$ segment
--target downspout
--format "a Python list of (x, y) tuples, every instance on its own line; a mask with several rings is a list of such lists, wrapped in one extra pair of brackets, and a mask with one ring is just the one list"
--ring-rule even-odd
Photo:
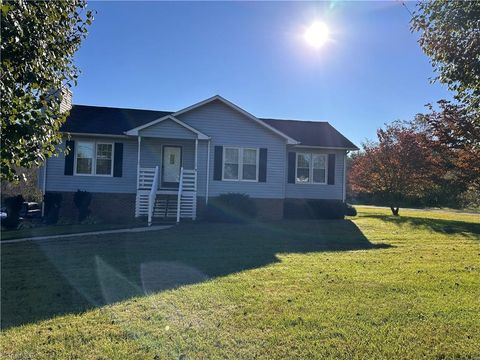
[(208, 205), (209, 189), (209, 181), (210, 163), (210, 145), (211, 141), (209, 138), (207, 145), (207, 161), (206, 178), (206, 182), (205, 201), (206, 205)]

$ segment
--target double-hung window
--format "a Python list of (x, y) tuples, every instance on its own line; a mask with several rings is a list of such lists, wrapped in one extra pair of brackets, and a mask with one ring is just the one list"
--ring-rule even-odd
[(113, 144), (109, 143), (85, 141), (78, 141), (76, 145), (75, 168), (75, 175), (82, 175), (113, 176)]
[(327, 155), (325, 154), (297, 153), (296, 166), (296, 183), (301, 184), (326, 184), (327, 174), (326, 175)]
[(257, 148), (249, 148), (223, 147), (223, 180), (234, 181), (258, 181), (259, 156), (259, 152)]

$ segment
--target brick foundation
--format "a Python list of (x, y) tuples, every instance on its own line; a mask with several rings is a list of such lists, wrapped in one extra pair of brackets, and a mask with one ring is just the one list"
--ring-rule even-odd
[[(92, 193), (92, 200), (90, 206), (92, 216), (93, 216), (107, 222), (117, 223), (126, 221), (130, 221), (134, 219), (135, 211), (135, 204), (136, 194), (116, 193)], [(62, 194), (63, 198), (60, 210), (60, 218), (76, 219), (78, 216), (78, 211), (73, 201), (74, 193), (72, 192), (58, 192)]]

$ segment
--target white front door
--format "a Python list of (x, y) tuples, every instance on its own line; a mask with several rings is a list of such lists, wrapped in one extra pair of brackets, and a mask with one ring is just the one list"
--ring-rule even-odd
[(180, 176), (180, 172), (182, 157), (182, 148), (175, 146), (164, 146), (163, 149), (162, 174), (162, 187), (178, 187)]

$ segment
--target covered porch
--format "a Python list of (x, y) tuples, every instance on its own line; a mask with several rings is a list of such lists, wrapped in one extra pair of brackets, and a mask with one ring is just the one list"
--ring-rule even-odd
[(126, 135), (136, 135), (138, 143), (137, 164), (137, 189), (135, 217), (147, 216), (149, 226), (155, 218), (170, 219), (179, 222), (181, 218), (196, 219), (197, 176), (199, 147), (199, 141), (208, 141), (208, 149), (210, 146), (208, 137), (171, 116), (165, 118), (131, 131)]

